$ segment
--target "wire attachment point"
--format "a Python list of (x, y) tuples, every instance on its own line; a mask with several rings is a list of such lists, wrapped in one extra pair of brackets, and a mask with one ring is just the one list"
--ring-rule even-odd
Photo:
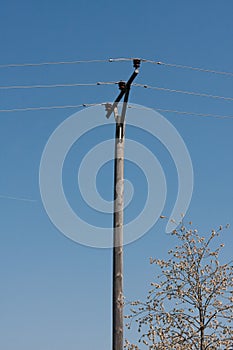
[(119, 89), (122, 91), (125, 90), (126, 86), (126, 83), (123, 81), (119, 81), (121, 82), (118, 82)]
[(106, 112), (110, 112), (112, 109), (112, 104), (110, 103), (106, 103), (105, 106), (105, 110)]
[(133, 65), (135, 69), (138, 69), (140, 67), (141, 59), (133, 59)]

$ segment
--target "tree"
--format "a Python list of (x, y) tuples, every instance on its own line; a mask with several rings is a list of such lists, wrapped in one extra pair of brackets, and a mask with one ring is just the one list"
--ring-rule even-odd
[(222, 226), (217, 231), (213, 230), (207, 238), (200, 236), (196, 230), (188, 229), (181, 224), (172, 234), (178, 239), (179, 243), (175, 248), (168, 251), (168, 260), (156, 259), (150, 259), (150, 263), (156, 265), (161, 272), (156, 281), (151, 283), (152, 288), (149, 292), (145, 302), (137, 301), (130, 303), (130, 315), (124, 317), (128, 319), (127, 327), (130, 329), (135, 320), (138, 325), (138, 331), (141, 335), (136, 345), (125, 340), (125, 349), (186, 350), (228, 350), (233, 349), (233, 273), (232, 262), (220, 265), (219, 254), (225, 244), (216, 245), (215, 239), (220, 233)]

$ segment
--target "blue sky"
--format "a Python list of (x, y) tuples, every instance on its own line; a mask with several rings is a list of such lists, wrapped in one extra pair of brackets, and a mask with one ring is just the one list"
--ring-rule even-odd
[[(1, 239), (0, 250), (0, 324), (1, 332), (0, 347), (6, 350), (34, 350), (93, 349), (109, 350), (111, 342), (111, 250), (90, 248), (73, 242), (62, 235), (49, 220), (40, 198), (39, 183), (39, 164), (45, 144), (53, 131), (76, 110), (65, 109), (61, 110), (0, 113), (1, 153), (0, 198), (1, 215), (0, 230)], [(0, 16), (0, 37), (1, 49), (0, 64), (95, 59), (105, 59), (113, 57), (142, 57), (154, 60), (233, 72), (233, 54), (232, 41), (233, 34), (232, 17), (233, 4), (231, 0), (177, 1), (160, 0), (143, 2), (135, 1), (70, 1), (9, 1), (2, 1)], [(204, 234), (221, 224), (232, 223), (233, 199), (232, 119), (221, 119), (182, 115), (174, 113), (162, 113), (174, 126), (183, 138), (191, 156), (194, 170), (194, 192), (187, 216)], [(1, 69), (1, 86), (126, 80), (132, 72), (131, 62), (106, 63)], [(174, 242), (165, 232), (165, 222), (159, 221), (147, 234), (137, 241), (125, 247), (125, 272), (124, 291), (127, 299), (143, 298), (153, 271), (149, 264), (149, 256), (163, 257)], [(112, 101), (118, 93), (117, 86), (101, 86), (27, 90), (1, 90), (0, 109), (92, 103)], [(155, 65), (143, 64), (136, 82), (175, 89), (201, 92), (229, 97), (233, 96), (232, 77)], [(148, 107), (232, 116), (232, 102), (229, 101), (135, 88), (131, 90), (130, 101)], [(79, 204), (75, 197), (77, 162), (90, 148), (94, 141), (103, 140), (113, 135), (113, 128), (109, 126), (83, 139), (82, 144), (73, 146), (64, 169), (64, 184), (67, 196), (75, 211), (79, 211)], [(177, 179), (175, 167), (165, 148), (147, 134), (128, 128), (127, 135), (152, 149), (160, 161), (167, 179), (168, 193), (163, 214), (169, 215), (173, 207), (177, 191)], [(142, 205), (145, 186), (143, 174), (128, 161), (126, 165), (126, 176), (136, 185), (134, 201), (126, 214), (126, 220), (136, 216)], [(97, 181), (98, 190), (107, 200), (112, 198), (112, 162), (102, 168)], [(229, 260), (232, 256), (233, 238), (232, 228), (222, 235), (226, 246), (224, 257)], [(111, 220), (111, 215), (88, 218), (89, 212), (82, 206), (81, 211), (86, 219), (96, 220), (100, 226)], [(20, 198), (28, 198), (36, 201), (21, 201)], [(104, 110), (99, 125), (106, 116)]]

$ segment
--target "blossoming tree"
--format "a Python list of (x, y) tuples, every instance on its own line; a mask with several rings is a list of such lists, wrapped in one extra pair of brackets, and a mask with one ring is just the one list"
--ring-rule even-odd
[(225, 244), (216, 245), (214, 240), (220, 233), (222, 227), (217, 231), (212, 231), (208, 238), (201, 237), (196, 230), (185, 228), (182, 223), (178, 230), (173, 231), (180, 244), (168, 252), (168, 260), (156, 259), (150, 259), (150, 263), (158, 266), (160, 273), (155, 282), (151, 283), (152, 288), (149, 292), (145, 302), (137, 301), (130, 303), (130, 313), (127, 317), (127, 326), (130, 330), (133, 323), (137, 321), (139, 336), (137, 344), (125, 341), (125, 349), (186, 350), (229, 350), (233, 348), (233, 270), (231, 262), (220, 264), (219, 255)]

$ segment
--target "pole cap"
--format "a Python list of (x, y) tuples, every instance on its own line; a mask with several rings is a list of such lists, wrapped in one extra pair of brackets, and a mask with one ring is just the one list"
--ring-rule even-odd
[(141, 59), (133, 59), (133, 65), (135, 69), (138, 69), (140, 67)]

